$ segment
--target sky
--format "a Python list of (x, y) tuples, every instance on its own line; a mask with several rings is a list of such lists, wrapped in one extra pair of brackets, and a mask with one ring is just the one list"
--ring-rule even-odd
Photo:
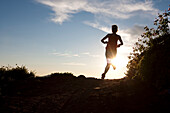
[(84, 75), (87, 77), (94, 77), (99, 78), (104, 71), (106, 65), (105, 50), (105, 45), (102, 44), (100, 40), (106, 35), (111, 32), (111, 25), (118, 24), (118, 33), (121, 37), (124, 43), (118, 50), (117, 56), (115, 60), (116, 70), (110, 69), (105, 79), (115, 79), (124, 77), (126, 72), (126, 66), (128, 62), (128, 56), (132, 50), (132, 48), (137, 40), (144, 31), (144, 26), (154, 27), (153, 22), (159, 13), (161, 13), (168, 9), (169, 0), (0, 0), (0, 66), (15, 66), (16, 64), (20, 66), (24, 65), (30, 70), (36, 72), (36, 76), (43, 76), (58, 72), (70, 72), (77, 76), (80, 75)]

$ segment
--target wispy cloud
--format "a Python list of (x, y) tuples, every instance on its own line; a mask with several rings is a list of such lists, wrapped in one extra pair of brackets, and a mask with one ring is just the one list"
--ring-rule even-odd
[[(134, 44), (137, 40), (144, 32), (144, 26), (136, 25), (132, 26), (134, 27), (124, 30), (118, 30), (118, 33), (122, 38), (126, 45), (125, 46), (129, 47), (134, 45)], [(87, 25), (88, 23), (88, 25), (100, 30), (105, 32), (107, 33), (111, 32), (111, 28), (103, 26), (98, 23), (94, 23), (86, 22)]]
[[(53, 21), (60, 24), (70, 19), (73, 15), (74, 14), (83, 11), (85, 11), (95, 15), (96, 18), (101, 17), (104, 17), (112, 19), (114, 18), (123, 19), (127, 19), (135, 15), (137, 11), (144, 12), (142, 13), (137, 12), (139, 13), (137, 14), (143, 14), (145, 13), (151, 15), (156, 15), (158, 11), (158, 9), (155, 9), (153, 6), (152, 0), (129, 0), (106, 0), (108, 1), (102, 0), (61, 0), (35, 0), (38, 2), (42, 4), (46, 5), (50, 7), (54, 13), (53, 12), (53, 17), (50, 19)], [(102, 19), (104, 18), (100, 18)]]
[[(122, 38), (123, 38), (124, 42), (126, 42), (126, 46), (131, 47), (133, 47), (135, 42), (137, 42), (138, 38), (142, 37), (141, 36), (145, 31), (144, 30), (144, 26), (135, 25), (134, 27), (133, 25), (133, 27), (126, 30), (122, 30), (120, 33), (120, 36), (122, 34)], [(127, 34), (125, 35), (123, 35), (123, 34)]]
[[(133, 26), (133, 27), (126, 30), (118, 30), (118, 34), (120, 34), (124, 39), (126, 41), (129, 43), (137, 41), (137, 37), (138, 39), (144, 31), (144, 26), (136, 25)], [(111, 32), (111, 28), (104, 26), (103, 26), (98, 23), (96, 23), (84, 22), (90, 26), (94, 27), (94, 28), (98, 29), (107, 33)]]
[(94, 23), (86, 21), (84, 23), (92, 27), (100, 30), (108, 33), (109, 32), (111, 32), (111, 29), (107, 27), (100, 25), (98, 22)]
[(63, 53), (55, 52), (54, 52), (52, 53), (50, 53), (50, 54), (61, 57), (84, 57), (82, 56), (97, 58), (95, 57), (99, 57), (99, 55), (88, 53), (90, 52), (86, 52), (79, 54)]
[(81, 53), (81, 54), (86, 56), (96, 58), (100, 56), (98, 55), (92, 54), (88, 52), (83, 52), (85, 53)]
[(87, 52), (85, 52), (81, 54), (85, 55), (89, 55), (91, 53)]
[[(54, 55), (58, 57), (67, 57), (65, 58), (70, 57), (70, 58), (75, 57), (80, 57), (78, 58), (89, 57), (96, 58), (100, 56), (98, 55), (92, 54), (89, 52), (85, 52), (77, 54), (72, 54), (68, 52), (64, 53), (54, 52), (49, 54)], [(62, 65), (69, 66), (85, 66), (86, 64), (85, 63), (73, 62), (64, 62), (66, 63), (62, 63)]]
[(57, 56), (66, 57), (81, 57), (77, 54), (64, 53), (52, 52), (54, 53), (50, 53)]
[(85, 66), (87, 64), (82, 63), (70, 62), (68, 63), (62, 63), (62, 65), (75, 66)]

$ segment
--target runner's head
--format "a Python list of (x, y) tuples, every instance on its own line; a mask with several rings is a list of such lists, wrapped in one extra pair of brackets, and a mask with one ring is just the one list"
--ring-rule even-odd
[(112, 32), (115, 33), (119, 30), (118, 29), (117, 25), (112, 25)]

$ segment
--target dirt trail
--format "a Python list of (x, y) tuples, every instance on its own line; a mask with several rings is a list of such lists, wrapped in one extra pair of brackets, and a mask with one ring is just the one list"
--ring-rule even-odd
[[(18, 112), (25, 113), (151, 113), (162, 112), (168, 110), (167, 104), (169, 104), (169, 101), (159, 96), (149, 89), (147, 89), (140, 85), (137, 85), (132, 82), (126, 82), (122, 80), (108, 80), (86, 79), (81, 79), (75, 78), (77, 79), (69, 80), (46, 79), (40, 80), (26, 81), (13, 84), (7, 87), (7, 89), (2, 97), (3, 104), (0, 108), (0, 112), (3, 113), (9, 112), (10, 113), (20, 113)], [(163, 106), (161, 109), (160, 105), (160, 101), (163, 102), (161, 106)]]

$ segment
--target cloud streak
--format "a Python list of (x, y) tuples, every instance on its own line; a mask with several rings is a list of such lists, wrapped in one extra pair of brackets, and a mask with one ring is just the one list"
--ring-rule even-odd
[(149, 14), (149, 15), (153, 15), (157, 14), (158, 10), (154, 8), (153, 9), (153, 5), (152, 0), (145, 0), (141, 1), (137, 0), (98, 0), (57, 0), (35, 0), (38, 2), (45, 5), (50, 7), (54, 13), (53, 12), (53, 16), (51, 19), (53, 22), (61, 24), (65, 21), (67, 21), (75, 14), (82, 11), (88, 12), (95, 15), (96, 18), (100, 17), (104, 17), (112, 19), (116, 18), (117, 19), (127, 19), (135, 15), (137, 11), (143, 12)]
[(85, 66), (87, 64), (82, 63), (70, 62), (68, 63), (62, 63), (62, 65), (73, 66)]
[(91, 54), (88, 52), (83, 52), (85, 53), (81, 53), (81, 54), (86, 56), (95, 58), (99, 57), (99, 55)]
[(60, 57), (82, 57), (86, 56), (87, 57), (91, 57), (96, 58), (100, 56), (98, 55), (92, 54), (88, 52), (86, 52), (79, 54), (75, 54), (65, 53), (53, 52), (54, 53), (50, 53), (50, 54)]
[[(134, 25), (133, 27), (126, 30), (118, 30), (118, 34), (122, 36), (120, 37), (123, 37), (124, 41), (130, 45), (128, 46), (130, 46), (136, 42), (137, 40), (141, 35), (142, 34), (144, 33), (144, 26)], [(98, 29), (107, 33), (111, 33), (111, 28), (103, 26), (98, 23), (94, 23), (86, 22), (84, 23), (87, 24), (92, 27)]]
[(64, 53), (52, 52), (54, 53), (50, 53), (57, 56), (66, 57), (81, 57), (77, 54), (74, 54)]

